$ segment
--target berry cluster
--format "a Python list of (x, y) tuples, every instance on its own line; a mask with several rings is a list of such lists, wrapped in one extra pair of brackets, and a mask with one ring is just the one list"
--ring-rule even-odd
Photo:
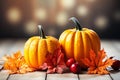
[(76, 62), (74, 58), (71, 58), (67, 60), (66, 64), (70, 69), (70, 71), (76, 74), (79, 74), (81, 71), (80, 64), (79, 66), (78, 62)]

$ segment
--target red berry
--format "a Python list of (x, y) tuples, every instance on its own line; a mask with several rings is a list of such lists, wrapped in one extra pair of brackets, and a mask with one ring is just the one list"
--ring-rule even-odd
[(75, 64), (75, 62), (74, 58), (71, 58), (67, 60), (66, 64), (69, 68), (74, 62)]
[(119, 70), (120, 68), (120, 61), (119, 60), (115, 60), (115, 62), (110, 66), (115, 70)]
[(70, 71), (76, 74), (79, 74), (81, 71), (80, 65), (77, 63), (75, 63), (70, 66)]

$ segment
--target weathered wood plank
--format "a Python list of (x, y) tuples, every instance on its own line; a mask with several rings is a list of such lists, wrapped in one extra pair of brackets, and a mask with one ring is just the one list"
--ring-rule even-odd
[(0, 72), (2, 70), (3, 66), (4, 65), (0, 65)]
[(113, 79), (114, 80), (120, 80), (120, 71), (111, 71), (110, 75)]
[(113, 56), (114, 56), (115, 59), (120, 59), (120, 51), (119, 53), (113, 44), (113, 42), (109, 40), (105, 40), (103, 41), (102, 42), (102, 48), (104, 48), (104, 50), (105, 50), (108, 57)]
[(23, 55), (23, 52), (25, 40), (14, 40), (16, 41), (12, 44), (14, 45), (10, 45), (13, 47), (9, 50), (9, 54), (11, 54), (19, 50), (22, 52)]
[(111, 80), (110, 76), (108, 75), (101, 75), (95, 74), (97, 75), (90, 74), (92, 75), (85, 74), (81, 74), (79, 75), (80, 79), (81, 80)]
[(41, 72), (35, 71), (37, 72), (33, 72), (24, 74), (16, 74), (10, 75), (9, 79), (7, 80), (45, 80), (46, 74), (45, 72)]
[(21, 40), (15, 39), (11, 40), (13, 39), (9, 39), (7, 40), (0, 40), (0, 58), (1, 58), (6, 54), (11, 54), (19, 50), (23, 53), (24, 45), (24, 44), (26, 40)]
[(8, 71), (4, 70), (3, 70), (1, 71), (0, 72), (0, 80), (8, 80), (9, 76)]
[[(23, 74), (16, 74), (8, 76), (10, 75), (4, 70), (3, 69), (0, 73), (0, 80), (6, 80), (9, 76), (9, 79), (7, 80), (45, 80), (46, 73), (44, 72), (35, 72)], [(5, 40), (3, 41), (4, 40), (0, 41), (0, 58), (5, 54), (10, 54), (17, 51), (18, 50), (20, 50), (23, 54), (23, 49), (25, 41), (26, 40)], [(108, 56), (108, 57), (113, 56), (115, 56), (115, 59), (120, 59), (120, 41), (115, 41), (111, 40), (113, 41), (107, 40), (102, 40), (102, 48), (104, 48)], [(63, 80), (61, 79), (66, 80), (78, 80), (78, 76), (75, 74), (69, 73), (65, 73), (63, 74), (48, 74), (47, 76), (47, 80)], [(103, 80), (101, 79), (106, 80), (111, 80), (110, 76), (108, 75), (92, 75), (84, 74), (80, 74), (79, 76), (80, 80)], [(120, 72), (113, 72), (112, 70), (110, 74), (114, 80), (119, 80), (120, 76), (119, 78)], [(0, 64), (1, 64), (4, 62), (0, 60)], [(3, 67), (1, 66), (0, 66), (1, 69)]]
[(112, 42), (114, 47), (119, 51), (120, 51), (120, 41), (119, 40), (115, 40), (113, 41)]
[[(112, 47), (113, 45), (119, 55), (117, 59), (119, 59), (120, 61), (120, 41), (116, 40), (114, 41), (112, 41)], [(110, 75), (113, 79), (114, 80), (120, 80), (120, 76), (118, 75), (120, 75), (120, 71), (111, 71)], [(116, 56), (115, 55), (115, 57), (116, 57)]]
[(2, 59), (0, 59), (0, 65), (3, 65), (4, 64), (4, 60)]
[(2, 58), (6, 53), (7, 55), (10, 49), (11, 49), (13, 44), (14, 44), (15, 41), (13, 40), (1, 40), (0, 43), (0, 58)]
[(47, 74), (47, 80), (78, 80), (78, 76), (76, 74), (70, 73), (65, 73), (63, 74)]
[[(106, 53), (107, 51), (108, 56), (114, 56), (114, 59), (116, 59), (120, 60), (120, 54), (119, 49), (120, 51), (119, 47), (120, 49), (120, 42), (118, 40), (117, 42), (112, 40), (113, 41), (102, 41), (102, 44), (105, 49)], [(120, 80), (119, 74), (120, 76), (120, 71), (116, 71), (115, 73), (115, 71), (111, 71), (110, 74), (110, 75), (113, 79), (114, 80)], [(109, 70), (112, 70), (110, 67)]]

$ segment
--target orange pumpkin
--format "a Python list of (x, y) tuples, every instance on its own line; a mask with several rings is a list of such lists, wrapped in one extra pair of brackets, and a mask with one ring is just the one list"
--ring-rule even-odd
[(46, 56), (48, 53), (52, 55), (53, 53), (54, 55), (55, 50), (59, 48), (60, 48), (60, 46), (59, 41), (55, 38), (51, 36), (45, 36), (42, 28), (40, 27), (39, 26), (40, 32), (40, 36), (34, 36), (27, 40), (24, 47), (24, 56), (25, 60), (29, 66), (34, 68), (39, 69), (40, 67), (41, 66), (42, 66), (45, 61), (46, 57)]
[(73, 58), (79, 63), (81, 67), (86, 69), (86, 66), (81, 62), (81, 58), (82, 59), (86, 57), (88, 58), (89, 56), (89, 52), (91, 48), (93, 50), (97, 53), (100, 49), (100, 39), (96, 32), (90, 29), (86, 28), (81, 28), (79, 21), (74, 17), (70, 18), (70, 20), (72, 20), (75, 24), (76, 28), (72, 29), (65, 30), (60, 36), (59, 41), (65, 54), (67, 58)]

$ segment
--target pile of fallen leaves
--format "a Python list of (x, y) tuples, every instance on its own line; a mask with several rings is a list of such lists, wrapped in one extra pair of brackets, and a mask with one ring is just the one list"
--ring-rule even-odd
[[(86, 58), (82, 59), (82, 61), (88, 68), (88, 73), (91, 74), (107, 74), (110, 72), (107, 69), (107, 67), (111, 66), (111, 65), (116, 61), (111, 58), (113, 57), (108, 58), (104, 50), (102, 50), (98, 51), (97, 55), (93, 50), (90, 50), (89, 55), (90, 53), (89, 58)], [(6, 55), (7, 56), (4, 56), (5, 63), (4, 64), (4, 69), (9, 70), (10, 74), (21, 73), (25, 73), (35, 71), (36, 69), (29, 67), (25, 61), (24, 56), (23, 57), (20, 51), (16, 51), (18, 52), (14, 53), (10, 56)], [(68, 71), (68, 67), (67, 69), (64, 58), (64, 54), (61, 51), (61, 49), (59, 49), (55, 51), (54, 55), (49, 55), (51, 54), (46, 55), (46, 59), (45, 63), (41, 66), (40, 65), (40, 70), (46, 70), (48, 74), (49, 73), (62, 73)]]
[(81, 61), (87, 66), (88, 66), (88, 73), (91, 74), (108, 74), (109, 72), (107, 69), (107, 67), (111, 66), (113, 64), (114, 60), (111, 58), (113, 57), (107, 58), (106, 52), (103, 50), (98, 51), (98, 54), (97, 54), (92, 50), (90, 50), (90, 54), (89, 58), (85, 58)]
[(39, 68), (42, 70), (47, 70), (47, 73), (60, 73), (67, 72), (68, 69), (65, 63), (64, 56), (64, 55), (61, 50), (62, 49), (57, 49), (56, 51), (55, 49), (54, 55), (48, 54), (46, 55), (46, 59), (44, 64), (42, 64), (44, 65)]
[[(10, 74), (21, 73), (25, 73), (34, 71), (37, 69), (29, 67), (25, 61), (24, 56), (23, 57), (20, 51), (16, 51), (18, 52), (14, 53), (10, 56), (7, 55), (2, 58), (5, 60), (4, 67), (4, 69), (9, 70)], [(39, 70), (47, 70), (47, 73), (62, 73), (66, 71), (68, 69), (65, 63), (64, 59), (64, 55), (61, 51), (61, 49), (59, 49), (55, 51), (54, 55), (49, 54), (46, 56), (46, 60), (44, 64), (42, 66), (41, 65)]]
[(10, 74), (20, 73), (24, 73), (33, 71), (36, 69), (31, 68), (26, 64), (25, 60), (20, 51), (16, 51), (18, 52), (13, 53), (11, 56), (7, 55), (2, 58), (5, 60), (4, 67), (4, 69), (9, 70)]

